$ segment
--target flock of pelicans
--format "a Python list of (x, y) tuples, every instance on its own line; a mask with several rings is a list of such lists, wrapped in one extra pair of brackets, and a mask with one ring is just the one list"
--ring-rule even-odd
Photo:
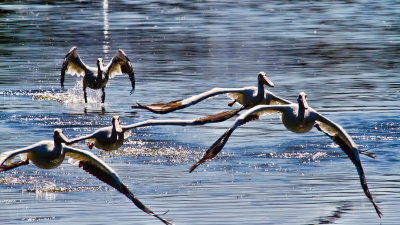
[[(259, 72), (258, 77), (258, 87), (228, 88), (214, 88), (208, 91), (182, 100), (146, 105), (137, 104), (131, 108), (139, 108), (148, 110), (152, 112), (162, 114), (185, 108), (217, 95), (226, 94), (234, 101), (228, 103), (229, 107), (237, 103), (242, 107), (237, 109), (223, 112), (193, 120), (149, 120), (122, 127), (119, 116), (112, 117), (112, 126), (101, 128), (88, 135), (72, 139), (68, 139), (63, 133), (61, 129), (54, 129), (53, 140), (39, 142), (27, 147), (2, 153), (0, 157), (0, 171), (6, 171), (32, 162), (38, 167), (44, 169), (52, 169), (58, 167), (63, 161), (65, 157), (69, 157), (69, 162), (78, 164), (78, 166), (107, 184), (113, 187), (126, 196), (139, 208), (145, 212), (159, 219), (166, 225), (171, 223), (157, 215), (138, 200), (122, 181), (116, 172), (103, 161), (91, 152), (75, 148), (71, 146), (85, 140), (90, 150), (94, 147), (108, 151), (116, 150), (121, 147), (130, 130), (139, 127), (161, 125), (175, 125), (184, 126), (218, 122), (226, 120), (245, 110), (235, 121), (231, 127), (209, 148), (202, 158), (190, 168), (190, 172), (203, 163), (215, 157), (222, 149), (235, 129), (244, 124), (253, 120), (257, 120), (262, 114), (281, 114), (282, 123), (289, 130), (296, 133), (306, 133), (314, 127), (328, 136), (345, 152), (357, 169), (361, 185), (365, 194), (373, 205), (380, 218), (382, 214), (369, 191), (359, 154), (375, 158), (373, 153), (359, 150), (349, 134), (339, 125), (319, 113), (308, 105), (307, 96), (304, 92), (300, 92), (296, 104), (280, 97), (265, 89), (264, 85), (274, 87), (273, 83), (269, 80), (264, 72)], [(65, 72), (74, 75), (83, 76), (84, 99), (87, 103), (86, 88), (102, 89), (102, 102), (105, 102), (105, 87), (109, 79), (119, 74), (128, 74), (132, 85), (132, 93), (135, 87), (135, 83), (133, 67), (128, 58), (122, 50), (118, 50), (109, 64), (105, 68), (101, 57), (97, 61), (97, 68), (90, 67), (84, 64), (80, 58), (76, 47), (72, 47), (65, 57), (61, 73), (61, 86), (63, 87)], [(20, 160), (13, 160), (18, 155)]]

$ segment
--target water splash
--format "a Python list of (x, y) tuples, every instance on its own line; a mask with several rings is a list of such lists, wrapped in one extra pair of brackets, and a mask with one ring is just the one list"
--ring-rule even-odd
[[(59, 102), (59, 103), (70, 106), (75, 105), (79, 105), (84, 104), (83, 91), (82, 80), (80, 80), (75, 83), (74, 87), (71, 88), (66, 91), (53, 89), (49, 90), (24, 90), (8, 91), (4, 91), (0, 92), (0, 95), (21, 96), (32, 96), (33, 99), (39, 101), (46, 101), (46, 100)], [(100, 105), (103, 103), (100, 103), (101, 95), (100, 91), (89, 91), (88, 94), (88, 103), (91, 104)]]
[(157, 163), (161, 163), (166, 162), (171, 163), (190, 162), (200, 157), (205, 153), (201, 151), (197, 151), (180, 146), (173, 147), (169, 146), (155, 146), (145, 147), (149, 143), (142, 141), (134, 141), (129, 143), (129, 147), (121, 150), (118, 150), (108, 153), (115, 156), (130, 156), (140, 158), (146, 157), (147, 158), (151, 158), (146, 162)]
[(55, 220), (57, 218), (53, 217), (27, 217), (29, 218), (25, 218), (22, 220), (30, 222), (37, 221), (51, 220)]
[(283, 152), (285, 153), (269, 152), (271, 153), (266, 153), (260, 154), (256, 157), (276, 158), (288, 158), (303, 159), (307, 159), (311, 161), (315, 161), (318, 159), (322, 158), (327, 157), (328, 154), (325, 152)]

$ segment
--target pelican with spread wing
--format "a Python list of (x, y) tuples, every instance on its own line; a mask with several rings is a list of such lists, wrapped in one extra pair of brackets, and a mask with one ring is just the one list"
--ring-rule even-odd
[(65, 57), (62, 67), (61, 72), (61, 87), (64, 87), (64, 82), (65, 74), (67, 73), (72, 75), (83, 76), (83, 85), (84, 99), (87, 104), (87, 95), (86, 88), (88, 87), (92, 89), (102, 89), (102, 104), (105, 100), (105, 88), (109, 79), (121, 74), (128, 74), (131, 82), (132, 89), (130, 93), (131, 95), (135, 88), (135, 84), (134, 71), (131, 63), (129, 59), (124, 52), (120, 48), (117, 52), (106, 67), (104, 67), (104, 63), (102, 58), (97, 58), (97, 68), (91, 67), (86, 65), (81, 59), (79, 55), (76, 47), (72, 47), (68, 53)]
[(259, 116), (265, 114), (280, 113), (283, 124), (289, 130), (296, 133), (305, 133), (310, 131), (314, 127), (323, 132), (333, 140), (345, 152), (357, 169), (361, 185), (365, 194), (372, 203), (379, 217), (381, 217), (382, 214), (379, 208), (374, 201), (372, 196), (369, 191), (362, 165), (360, 160), (359, 153), (367, 155), (371, 157), (376, 157), (371, 153), (359, 150), (351, 137), (342, 127), (319, 113), (315, 110), (308, 106), (305, 93), (301, 92), (298, 97), (298, 104), (293, 103), (286, 105), (258, 105), (248, 110), (236, 119), (233, 125), (212, 145), (201, 159), (190, 168), (190, 173), (199, 165), (215, 157), (222, 149), (235, 129), (241, 125), (252, 120), (258, 119)]
[[(71, 163), (76, 163), (83, 169), (105, 183), (113, 187), (127, 197), (141, 210), (159, 219), (165, 224), (172, 224), (148, 209), (142, 202), (141, 203), (122, 181), (116, 172), (102, 160), (90, 152), (66, 146), (62, 143), (68, 143), (68, 139), (65, 137), (60, 129), (55, 129), (54, 131), (53, 140), (46, 141), (42, 141), (27, 147), (11, 151), (8, 151), (0, 154), (0, 171), (6, 171), (15, 168), (19, 166), (26, 165), (32, 162), (38, 167), (44, 169), (50, 169), (57, 168), (63, 162), (65, 157), (69, 157)], [(18, 155), (22, 159), (19, 161), (13, 161)]]
[[(241, 105), (242, 109), (249, 108), (257, 105), (282, 104), (289, 104), (292, 103), (280, 97), (265, 89), (264, 85), (274, 87), (273, 82), (268, 79), (265, 72), (259, 72), (258, 77), (258, 87), (250, 86), (252, 87), (234, 88), (214, 88), (206, 92), (181, 100), (174, 101), (163, 103), (158, 103), (147, 105), (142, 105), (138, 103), (131, 108), (143, 108), (155, 113), (163, 114), (175, 111), (176, 110), (182, 109), (198, 103), (204, 100), (218, 95), (227, 94), (233, 101), (227, 104), (232, 107), (235, 102)], [(238, 113), (240, 110), (237, 111), (233, 110), (217, 114), (219, 116), (214, 116), (215, 121), (222, 121), (231, 117)]]

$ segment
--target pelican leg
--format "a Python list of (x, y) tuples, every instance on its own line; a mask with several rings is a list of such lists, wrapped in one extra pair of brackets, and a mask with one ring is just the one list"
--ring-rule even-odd
[(89, 141), (88, 140), (87, 145), (89, 148), (90, 149), (92, 149), (95, 143), (93, 142), (95, 141)]
[(102, 91), (102, 103), (106, 102), (105, 101), (105, 89), (103, 86)]
[(229, 103), (228, 102), (228, 106), (232, 107), (236, 102), (236, 100), (233, 101)]
[(29, 159), (22, 161), (18, 161), (13, 163), (9, 165), (4, 165), (0, 167), (0, 171), (6, 171), (12, 169), (13, 169), (22, 165), (26, 165), (29, 164)]
[(85, 103), (87, 103), (87, 97), (86, 86), (87, 85), (83, 84), (83, 88), (84, 96)]

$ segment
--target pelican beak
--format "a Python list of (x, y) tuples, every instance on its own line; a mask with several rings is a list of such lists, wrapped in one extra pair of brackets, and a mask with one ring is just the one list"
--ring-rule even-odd
[(121, 125), (120, 126), (120, 121), (119, 117), (114, 117), (113, 120), (113, 125), (115, 129), (117, 132), (121, 132), (123, 131)]
[(62, 143), (69, 143), (69, 139), (62, 133), (61, 132), (60, 137), (62, 141)]
[(300, 93), (298, 98), (298, 102), (301, 107), (305, 109), (308, 109), (308, 104), (306, 98), (306, 94), (304, 93)]
[(268, 79), (265, 72), (260, 72), (259, 75), (261, 79), (261, 81), (262, 83), (271, 87), (274, 87), (274, 83), (270, 80)]

